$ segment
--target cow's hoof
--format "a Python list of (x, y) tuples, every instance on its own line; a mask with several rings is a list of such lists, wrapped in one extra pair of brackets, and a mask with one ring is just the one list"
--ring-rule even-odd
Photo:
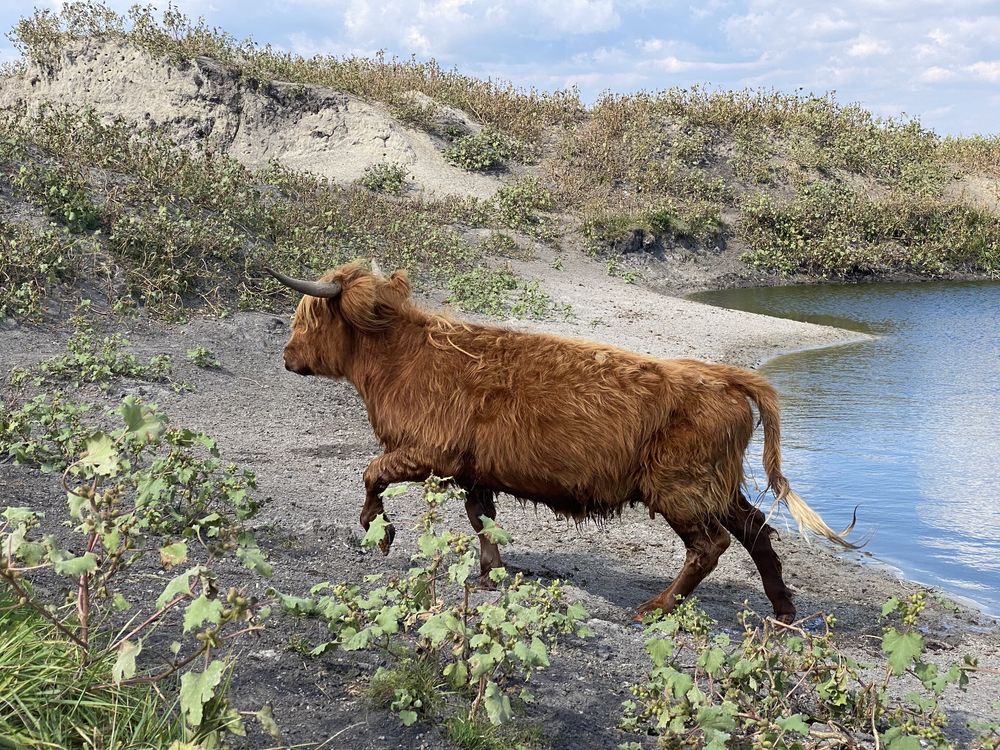
[(642, 622), (649, 617), (657, 614), (662, 615), (667, 614), (673, 610), (673, 606), (667, 605), (657, 599), (653, 599), (645, 602), (639, 606), (636, 614), (633, 619), (637, 622)]
[(795, 621), (796, 617), (796, 613), (793, 609), (791, 612), (787, 612), (781, 613), (775, 612), (774, 619), (779, 622), (786, 625), (790, 625)]
[(385, 529), (385, 535), (378, 545), (382, 553), (386, 556), (389, 554), (395, 535), (395, 531), (394, 527), (390, 522)]
[(498, 588), (496, 582), (491, 579), (488, 572), (479, 575), (477, 589), (485, 591), (494, 591)]

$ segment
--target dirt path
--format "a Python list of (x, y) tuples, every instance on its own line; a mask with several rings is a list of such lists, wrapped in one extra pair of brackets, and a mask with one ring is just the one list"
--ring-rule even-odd
[[(260, 538), (274, 562), (276, 588), (297, 594), (321, 580), (358, 579), (369, 572), (406, 570), (416, 535), (411, 531), (418, 509), (413, 497), (395, 498), (388, 510), (399, 532), (390, 557), (363, 553), (357, 519), (363, 494), (362, 471), (378, 450), (359, 397), (348, 384), (297, 377), (283, 371), (280, 354), (288, 332), (287, 316), (241, 314), (229, 319), (196, 319), (182, 325), (138, 326), (128, 334), (138, 352), (172, 354), (179, 378), (194, 385), (194, 392), (179, 395), (159, 386), (130, 384), (111, 389), (109, 404), (129, 391), (162, 405), (174, 423), (201, 429), (216, 437), (224, 457), (252, 469), (259, 477), (259, 494), (267, 503), (258, 520)], [(628, 684), (649, 669), (641, 632), (630, 623), (636, 605), (665, 588), (683, 560), (683, 545), (662, 521), (650, 521), (644, 509), (633, 510), (604, 526), (562, 523), (547, 512), (501, 499), (498, 521), (514, 535), (505, 562), (566, 581), (570, 597), (581, 600), (592, 616), (593, 639), (561, 646), (550, 669), (538, 675), (528, 720), (539, 723), (553, 748), (608, 748), (632, 738), (615, 729)], [(552, 271), (545, 258), (517, 269), (536, 278), (554, 299), (573, 305), (574, 319), (523, 323), (518, 326), (602, 340), (661, 356), (686, 356), (751, 365), (775, 351), (855, 340), (856, 333), (714, 308), (656, 294), (609, 277), (603, 267), (582, 257), (566, 258), (564, 271)], [(308, 661), (287, 648), (292, 630), (317, 626), (281, 621), (253, 644), (236, 674), (233, 693), (238, 707), (253, 710), (270, 700), (288, 743), (321, 742), (342, 731), (328, 747), (387, 748), (444, 746), (441, 735), (420, 725), (406, 729), (385, 713), (365, 707), (349, 688), (378, 665), (375, 655), (334, 653)], [(817, 543), (805, 545), (788, 531), (777, 545), (801, 615), (817, 611), (836, 613), (842, 646), (859, 657), (876, 656), (881, 632), (878, 614), (883, 601), (918, 589), (875, 566), (862, 566)], [(966, 609), (953, 613), (931, 603), (925, 637), (933, 647), (932, 658), (956, 662), (964, 652), (977, 655), (985, 666), (1000, 667), (1000, 633), (994, 621)], [(735, 544), (697, 594), (722, 629), (737, 628), (736, 615), (744, 600), (759, 613), (771, 612), (749, 556)], [(19, 326), (0, 331), (0, 373), (58, 351), (67, 332)], [(61, 507), (56, 479), (20, 467), (0, 464), (5, 503)], [(956, 725), (991, 716), (990, 704), (1000, 692), (999, 678), (981, 675), (967, 695), (949, 695)], [(221, 371), (203, 371), (186, 362), (185, 352), (198, 344), (212, 350), (224, 364)], [(463, 509), (452, 508), (454, 528), (467, 528)], [(249, 746), (266, 746), (265, 737), (250, 735)]]

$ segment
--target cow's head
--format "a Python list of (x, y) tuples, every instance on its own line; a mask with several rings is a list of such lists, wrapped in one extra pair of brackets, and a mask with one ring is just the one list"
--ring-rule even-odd
[(316, 375), (334, 378), (345, 377), (360, 336), (381, 334), (396, 320), (407, 303), (410, 287), (405, 274), (397, 271), (388, 279), (356, 262), (327, 273), (318, 281), (296, 279), (270, 269), (264, 269), (282, 283), (304, 295), (297, 308), (293, 319), (291, 336), (282, 354), (286, 369), (301, 375)]

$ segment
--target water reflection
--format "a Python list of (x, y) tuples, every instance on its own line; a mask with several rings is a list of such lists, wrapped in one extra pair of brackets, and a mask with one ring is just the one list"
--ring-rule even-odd
[(696, 296), (699, 300), (730, 307), (819, 322), (852, 320), (851, 328), (880, 333), (879, 339), (852, 345), (794, 353), (774, 359), (763, 368), (782, 394), (784, 411), (785, 469), (795, 485), (834, 526), (848, 522), (855, 503), (861, 505), (859, 525), (876, 532), (868, 548), (877, 556), (901, 568), (908, 577), (935, 584), (978, 601), (993, 613), (1000, 613), (1000, 373), (1000, 283), (931, 283), (912, 285), (851, 285), (733, 290)]

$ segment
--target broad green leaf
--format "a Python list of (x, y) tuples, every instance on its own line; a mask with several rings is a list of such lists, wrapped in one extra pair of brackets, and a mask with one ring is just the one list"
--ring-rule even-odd
[(19, 506), (7, 506), (2, 515), (11, 526), (15, 526), (19, 524), (30, 524), (35, 522), (39, 517), (43, 517), (43, 514), (36, 513), (27, 507)]
[[(342, 642), (341, 647), (344, 651), (354, 651), (363, 649), (367, 647), (371, 641), (372, 631), (366, 628), (354, 633)], [(348, 632), (345, 629), (344, 634)]]
[(881, 611), (882, 616), (885, 617), (892, 613), (897, 611), (900, 605), (899, 599), (895, 597), (892, 597), (883, 604)]
[(775, 723), (784, 731), (798, 733), (804, 735), (809, 735), (809, 725), (805, 722), (803, 714), (797, 713), (784, 718), (776, 718)]
[(449, 680), (450, 684), (457, 689), (464, 687), (467, 683), (468, 679), (468, 667), (464, 661), (460, 660), (446, 666), (443, 672), (444, 677)]
[(922, 636), (916, 632), (901, 633), (890, 627), (884, 634), (882, 644), (883, 652), (887, 655), (889, 664), (894, 675), (899, 675), (905, 672), (908, 666), (912, 663), (923, 653), (924, 647)]
[(275, 590), (270, 591), (277, 596), (280, 605), (283, 610), (290, 613), (303, 615), (316, 613), (317, 609), (317, 604), (315, 600), (307, 598), (283, 594)]
[(705, 669), (708, 674), (715, 676), (722, 665), (725, 661), (725, 653), (721, 648), (713, 647), (705, 650), (699, 657), (698, 664)]
[(119, 462), (119, 455), (112, 437), (102, 431), (93, 436), (85, 442), (85, 453), (79, 464), (82, 468), (89, 469), (94, 475), (111, 477), (116, 475), (120, 467)]
[(505, 695), (494, 681), (488, 681), (486, 687), (483, 703), (486, 709), (490, 722), (495, 725), (499, 725), (504, 723), (510, 719), (513, 715), (509, 698)]
[(280, 730), (274, 719), (271, 704), (265, 704), (255, 715), (260, 723), (263, 730), (274, 739), (281, 740), (281, 735)]
[(697, 711), (696, 720), (699, 726), (704, 730), (714, 730), (718, 732), (727, 732), (731, 730), (735, 727), (735, 723), (732, 709), (729, 704), (724, 703), (721, 705), (704, 705)]
[(404, 726), (410, 726), (415, 723), (418, 717), (417, 712), (410, 710), (400, 710), (399, 715), (400, 719)]
[(199, 597), (193, 600), (186, 608), (184, 618), (183, 629), (185, 633), (199, 627), (207, 621), (213, 624), (220, 624), (223, 608), (222, 603), (217, 599), (209, 599), (203, 592)]
[(566, 613), (566, 617), (571, 621), (585, 620), (589, 618), (589, 614), (583, 606), (578, 602), (572, 602), (567, 608)]
[(448, 579), (452, 582), (461, 585), (465, 584), (475, 564), (475, 553), (471, 549), (462, 555), (459, 560), (449, 566), (448, 571)]
[(273, 567), (267, 560), (263, 552), (255, 545), (239, 546), (236, 552), (237, 556), (244, 564), (248, 568), (260, 575), (266, 577), (270, 577), (273, 572)]
[(398, 621), (402, 613), (398, 606), (393, 605), (382, 609), (375, 619), (376, 625), (381, 629), (384, 634), (395, 634), (398, 630)]
[(538, 636), (533, 636), (530, 647), (530, 651), (533, 657), (535, 665), (543, 667), (550, 666), (547, 649), (544, 644)]
[(34, 542), (22, 542), (18, 548), (17, 556), (24, 565), (30, 567), (40, 564), (44, 558), (46, 553), (46, 549), (44, 545)]
[(141, 638), (136, 644), (126, 639), (120, 643), (118, 649), (118, 655), (115, 663), (112, 669), (112, 679), (117, 684), (123, 680), (133, 678), (136, 672), (136, 658), (142, 650), (142, 643)]
[(386, 529), (389, 524), (384, 514), (378, 514), (371, 522), (362, 540), (362, 546), (368, 549), (375, 548), (386, 536)]
[(121, 541), (121, 535), (117, 528), (113, 528), (110, 530), (101, 534), (101, 541), (105, 549), (109, 552), (117, 551)]
[(167, 568), (182, 564), (187, 560), (188, 548), (185, 542), (182, 541), (159, 548), (161, 564)]
[(201, 574), (205, 569), (201, 566), (195, 566), (178, 575), (169, 582), (156, 601), (156, 607), (162, 607), (168, 603), (178, 595), (182, 594), (186, 594), (190, 595), (191, 584), (190, 580), (192, 576)]
[(166, 430), (166, 417), (157, 413), (150, 407), (142, 404), (136, 397), (130, 396), (125, 399), (119, 409), (120, 414), (125, 422), (127, 435), (142, 443), (157, 443)]
[(204, 672), (188, 672), (182, 675), (180, 693), (180, 708), (188, 725), (193, 728), (199, 727), (203, 720), (203, 706), (215, 696), (215, 690), (222, 680), (225, 669), (225, 663), (220, 660), (215, 660), (209, 664)]
[(53, 560), (53, 569), (59, 574), (73, 577), (77, 577), (87, 573), (93, 573), (97, 568), (97, 558), (93, 553), (89, 552), (81, 556), (67, 559), (58, 560)]
[(407, 493), (411, 489), (412, 485), (411, 483), (402, 483), (389, 487), (381, 493), (380, 497), (387, 499)]
[(922, 750), (922, 746), (918, 738), (913, 736), (901, 735), (887, 742), (886, 746), (887, 750)]
[(87, 498), (77, 493), (84, 488), (80, 487), (75, 491), (71, 491), (67, 493), (67, 499), (70, 517), (76, 520), (83, 520), (84, 510), (88, 502)]
[(323, 654), (328, 650), (336, 648), (336, 641), (327, 641), (316, 646), (309, 652), (312, 657), (317, 657)]
[(121, 593), (117, 592), (113, 595), (113, 605), (116, 610), (121, 611), (127, 610), (130, 606), (128, 602)]
[(674, 643), (669, 640), (661, 638), (653, 638), (646, 642), (646, 649), (650, 656), (655, 667), (662, 667), (671, 656), (672, 658), (674, 651)]
[(447, 611), (432, 616), (422, 625), (418, 631), (419, 634), (429, 639), (433, 645), (438, 646), (451, 634), (460, 632), (462, 625), (453, 612)]
[(510, 534), (501, 527), (496, 524), (492, 519), (484, 515), (480, 515), (480, 520), (483, 524), (483, 529), (478, 533), (485, 537), (491, 542), (500, 545), (508, 544), (512, 538)]

